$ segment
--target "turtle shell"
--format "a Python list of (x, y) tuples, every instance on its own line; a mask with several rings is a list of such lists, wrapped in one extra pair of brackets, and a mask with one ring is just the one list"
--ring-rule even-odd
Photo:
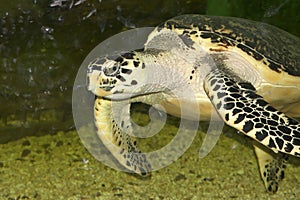
[[(162, 39), (156, 41), (155, 37), (164, 32), (163, 30), (170, 30), (181, 38), (186, 45), (192, 48), (195, 43), (205, 48), (208, 52), (215, 53), (230, 52), (233, 57), (241, 57), (245, 60), (247, 69), (244, 73), (247, 77), (246, 80), (251, 82), (255, 86), (257, 93), (264, 97), (269, 103), (277, 109), (290, 115), (295, 117), (300, 116), (300, 47), (300, 39), (297, 37), (274, 26), (265, 23), (232, 17), (216, 16), (190, 15), (182, 15), (168, 20), (157, 27), (148, 38), (147, 44), (151, 43), (158, 44)], [(236, 63), (229, 63), (230, 68), (234, 70), (239, 67)], [(160, 46), (175, 46), (170, 42), (165, 42)], [(204, 104), (203, 99), (199, 98), (199, 105)], [(207, 104), (202, 107), (209, 107)], [(166, 40), (169, 38), (164, 36)], [(255, 78), (250, 81), (253, 76)]]
[(300, 39), (297, 37), (274, 26), (264, 23), (239, 18), (218, 16), (187, 15), (181, 15), (167, 21), (158, 28), (158, 32), (163, 27), (171, 29), (198, 29), (201, 33), (200, 37), (205, 38), (210, 38), (212, 43), (221, 43), (226, 46), (232, 46), (240, 49), (259, 62), (265, 58), (264, 63), (269, 69), (268, 73), (278, 73), (285, 72), (293, 76), (300, 76), (300, 47)]

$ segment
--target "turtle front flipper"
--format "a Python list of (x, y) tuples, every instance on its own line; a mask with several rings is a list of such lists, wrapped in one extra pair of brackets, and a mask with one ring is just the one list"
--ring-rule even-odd
[(256, 94), (256, 90), (251, 83), (245, 82), (238, 82), (226, 73), (216, 68), (207, 75), (204, 81), (204, 89), (218, 113), (227, 124), (233, 127), (267, 147), (274, 151), (275, 153), (280, 152), (300, 157), (300, 126), (299, 122), (287, 116), (283, 113), (270, 106), (260, 95)]
[(252, 142), (254, 142), (253, 146), (257, 157), (259, 167), (261, 176), (264, 182), (265, 187), (268, 192), (271, 193), (276, 193), (278, 189), (280, 181), (284, 178), (284, 171), (286, 167), (286, 163), (288, 159), (288, 155), (283, 153), (280, 153), (276, 154), (273, 152), (269, 152), (270, 150), (261, 145), (254, 141)]
[(125, 107), (123, 102), (114, 102), (102, 98), (96, 97), (94, 107), (94, 113), (95, 123), (97, 130), (98, 136), (106, 147), (117, 160), (121, 164), (126, 168), (138, 174), (142, 175), (146, 175), (150, 173), (151, 169), (151, 165), (147, 160), (145, 155), (137, 148), (135, 139), (130, 136), (132, 129), (130, 121), (130, 104), (126, 103)]

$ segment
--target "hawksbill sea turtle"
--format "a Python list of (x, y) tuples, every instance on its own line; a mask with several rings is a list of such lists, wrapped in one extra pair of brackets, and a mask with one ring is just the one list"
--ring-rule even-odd
[[(124, 108), (112, 107), (125, 100), (131, 102), (141, 102), (152, 105), (158, 103), (162, 105), (169, 114), (185, 118), (191, 119), (200, 113), (200, 120), (209, 120), (211, 113), (211, 109), (215, 110), (225, 123), (253, 139), (254, 148), (257, 156), (261, 175), (268, 192), (275, 193), (278, 189), (278, 184), (283, 178), (287, 159), (289, 155), (300, 157), (300, 123), (292, 117), (300, 117), (300, 47), (300, 39), (276, 27), (266, 24), (243, 19), (228, 17), (193, 15), (183, 15), (171, 19), (158, 26), (150, 33), (143, 49), (131, 51), (96, 59), (89, 64), (87, 70), (88, 90), (95, 94), (94, 115), (98, 136), (121, 165), (138, 174), (145, 175), (151, 171), (151, 166), (145, 154), (140, 151), (132, 134), (133, 130), (130, 120), (130, 104)], [(187, 87), (192, 88), (195, 98), (187, 99), (176, 96), (171, 91), (185, 91)], [(180, 113), (180, 104), (181, 100), (191, 105), (191, 109), (184, 113)], [(123, 116), (121, 120), (116, 118), (112, 113), (113, 109)], [(197, 105), (200, 110), (195, 110), (193, 105)]]

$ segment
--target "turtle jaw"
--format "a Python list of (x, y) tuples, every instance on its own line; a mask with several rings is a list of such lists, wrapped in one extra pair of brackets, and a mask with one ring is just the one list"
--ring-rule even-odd
[(90, 91), (94, 94), (99, 97), (103, 97), (108, 96), (112, 94), (112, 89), (114, 88), (114, 84), (112, 83), (116, 82), (107, 78), (103, 78), (102, 75), (101, 71), (92, 71), (92, 72), (87, 74), (87, 81), (88, 91)]
[(99, 97), (104, 97), (109, 96), (113, 93), (110, 90), (112, 89), (108, 87), (103, 88), (96, 85), (89, 85), (88, 88), (88, 90), (92, 92), (94, 94)]

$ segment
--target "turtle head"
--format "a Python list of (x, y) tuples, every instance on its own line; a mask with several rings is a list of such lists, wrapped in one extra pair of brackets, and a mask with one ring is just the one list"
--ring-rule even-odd
[(114, 98), (118, 99), (127, 98), (136, 95), (137, 91), (136, 92), (137, 85), (142, 78), (144, 73), (143, 70), (145, 67), (144, 63), (139, 59), (135, 52), (128, 52), (112, 56), (108, 56), (103, 58), (98, 58), (93, 61), (88, 65), (87, 74), (87, 80), (88, 90), (92, 92), (97, 96), (102, 97), (113, 99)]

